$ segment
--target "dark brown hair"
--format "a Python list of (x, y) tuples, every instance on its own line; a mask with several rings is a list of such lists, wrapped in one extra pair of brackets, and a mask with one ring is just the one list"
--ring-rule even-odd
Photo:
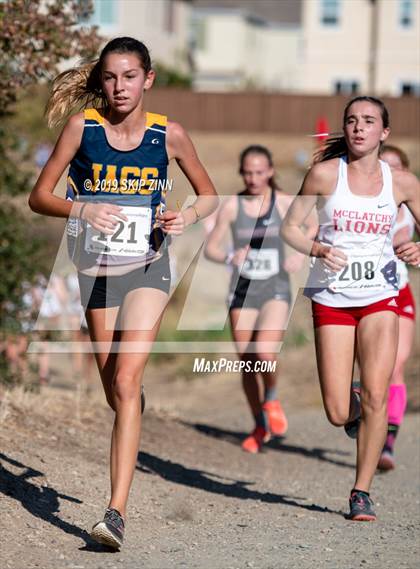
[[(247, 156), (251, 154), (258, 154), (262, 155), (266, 157), (270, 167), (274, 168), (273, 158), (271, 153), (265, 146), (259, 145), (250, 145), (243, 150), (240, 155), (239, 160), (239, 173), (243, 176), (243, 168), (244, 162)], [(276, 181), (274, 174), (268, 181), (270, 187), (274, 190), (282, 191), (281, 190)]]

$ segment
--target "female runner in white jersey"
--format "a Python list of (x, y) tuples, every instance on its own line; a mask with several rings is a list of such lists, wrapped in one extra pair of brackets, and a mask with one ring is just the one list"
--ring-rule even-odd
[[(281, 192), (276, 183), (272, 156), (268, 149), (260, 145), (251, 145), (243, 150), (240, 156), (239, 172), (246, 188), (239, 195), (228, 198), (220, 209), (214, 228), (208, 239), (205, 255), (212, 261), (232, 266), (232, 272), (228, 302), (231, 328), (240, 358), (246, 367), (242, 372), (242, 386), (255, 422), (255, 427), (242, 443), (242, 450), (257, 454), (272, 435), (279, 436), (284, 435), (289, 424), (277, 396), (277, 377), (274, 371), (256, 371), (262, 362), (276, 362), (279, 343), (282, 339), (288, 316), (290, 300), (290, 286), (288, 273), (299, 270), (305, 257), (299, 253), (285, 258), (283, 242), (280, 237), (281, 223), (293, 198)], [(232, 234), (234, 250), (230, 253), (226, 252), (223, 242), (229, 230)], [(315, 235), (316, 221), (311, 234)], [(255, 342), (255, 350), (249, 346)]]
[[(401, 203), (405, 203), (416, 218), (420, 219), (419, 186), (416, 177), (407, 171), (393, 170), (378, 158), (379, 150), (389, 133), (389, 119), (387, 110), (381, 101), (372, 97), (356, 97), (344, 109), (343, 136), (330, 142), (321, 153), (320, 161), (313, 166), (306, 176), (299, 194), (290, 208), (283, 225), (282, 235), (291, 245), (314, 258), (306, 293), (312, 300), (318, 369), (325, 410), (331, 423), (337, 426), (358, 427), (354, 434), (357, 438), (357, 463), (355, 484), (350, 494), (350, 519), (364, 521), (376, 520), (369, 491), (386, 436), (388, 387), (397, 354), (398, 335), (397, 278), (391, 231)], [(318, 210), (320, 228), (315, 242), (304, 235), (301, 227), (314, 205)], [(351, 388), (355, 355), (356, 334), (360, 359), (361, 385), (360, 395)], [(417, 264), (420, 256), (417, 250), (405, 256), (407, 262)]]
[[(407, 394), (404, 376), (404, 369), (413, 347), (415, 329), (416, 307), (415, 300), (410, 286), (407, 265), (402, 259), (398, 259), (397, 264), (399, 295), (397, 300), (399, 309), (399, 334), (397, 356), (391, 379), (388, 400), (388, 431), (386, 441), (378, 465), (379, 470), (387, 471), (395, 468), (394, 445), (400, 426), (403, 420), (407, 402)], [(399, 211), (396, 223), (393, 229), (393, 242), (395, 251), (403, 257), (412, 252), (419, 246), (411, 240), (415, 229), (415, 222), (407, 207), (403, 204)], [(393, 169), (402, 170), (409, 170), (409, 161), (407, 155), (398, 147), (391, 145), (386, 145), (381, 148), (380, 158), (389, 164)]]
[[(158, 169), (166, 171), (168, 160), (175, 158), (198, 196), (193, 205), (182, 212), (151, 208), (155, 224), (151, 227), (140, 226), (148, 238), (161, 230), (166, 234), (180, 235), (188, 225), (211, 213), (218, 204), (215, 190), (196, 153), (190, 138), (179, 124), (166, 121), (166, 117), (145, 112), (143, 105), (144, 92), (151, 88), (155, 77), (147, 48), (134, 38), (116, 38), (106, 45), (96, 63), (66, 72), (57, 78), (49, 108), (49, 119), (60, 118), (71, 109), (89, 104), (94, 107), (71, 117), (65, 126), (50, 158), (42, 171), (29, 199), (30, 208), (40, 214), (68, 218), (80, 218), (100, 233), (104, 241), (107, 235), (114, 237), (119, 220), (127, 220), (122, 208), (110, 199), (124, 193), (124, 198), (137, 200), (134, 205), (148, 193), (143, 186)], [(94, 539), (118, 549), (123, 543), (127, 501), (137, 459), (141, 425), (140, 394), (143, 374), (149, 353), (124, 351), (125, 343), (151, 345), (155, 339), (168, 298), (170, 276), (168, 256), (150, 242), (145, 255), (129, 259), (126, 264), (105, 259), (105, 255), (93, 256), (97, 264), (93, 273), (79, 269), (79, 279), (91, 340), (99, 343), (101, 352), (95, 354), (107, 400), (115, 414), (111, 445), (111, 497), (103, 520), (94, 526), (91, 534)], [(72, 203), (53, 194), (54, 189), (69, 163), (72, 189), (87, 199)], [(94, 187), (104, 199), (95, 203), (85, 194)], [(162, 203), (165, 196), (149, 194), (152, 202)], [(137, 208), (137, 215), (149, 215), (148, 210)], [(121, 349), (116, 354), (111, 350), (112, 341)], [(161, 161), (151, 169), (157, 155)], [(128, 177), (132, 185), (127, 187)]]

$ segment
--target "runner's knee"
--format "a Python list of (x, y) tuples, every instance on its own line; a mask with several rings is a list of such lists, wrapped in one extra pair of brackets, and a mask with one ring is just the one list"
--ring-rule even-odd
[(257, 354), (256, 355), (256, 360), (260, 361), (265, 361), (272, 362), (276, 361), (276, 354), (265, 352), (267, 351), (259, 350)]
[[(126, 402), (139, 397), (140, 389), (140, 383), (139, 374), (132, 371), (121, 369), (116, 374), (113, 381), (112, 391), (113, 391), (114, 398), (121, 402)], [(110, 404), (112, 408), (111, 402)]]
[(388, 394), (386, 389), (363, 389), (361, 393), (361, 400), (362, 414), (371, 413), (378, 413), (385, 412), (387, 407), (387, 402)]
[(334, 404), (328, 404), (326, 401), (325, 406), (327, 417), (330, 423), (335, 426), (340, 427), (347, 423), (349, 419), (349, 409), (347, 405), (347, 407)]

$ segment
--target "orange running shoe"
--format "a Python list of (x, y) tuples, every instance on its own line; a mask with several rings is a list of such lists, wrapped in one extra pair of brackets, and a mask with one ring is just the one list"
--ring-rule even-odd
[(287, 432), (288, 426), (288, 422), (285, 414), (278, 400), (273, 400), (271, 401), (266, 401), (263, 405), (263, 411), (267, 413), (268, 422), (270, 431), (272, 435), (278, 436), (282, 436)]
[(242, 449), (247, 452), (256, 454), (261, 451), (262, 445), (270, 440), (270, 433), (261, 426), (257, 426), (254, 430), (242, 443)]

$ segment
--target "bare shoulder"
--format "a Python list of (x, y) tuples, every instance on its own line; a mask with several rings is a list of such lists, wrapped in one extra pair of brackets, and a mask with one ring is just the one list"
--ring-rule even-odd
[(61, 134), (60, 139), (64, 139), (65, 143), (69, 143), (78, 145), (80, 144), (84, 128), (84, 115), (83, 111), (69, 117), (63, 129)]
[(172, 143), (180, 142), (190, 139), (185, 129), (179, 123), (172, 121), (168, 121), (166, 131), (168, 141)]
[(310, 170), (310, 173), (317, 179), (321, 179), (325, 180), (332, 179), (336, 179), (338, 171), (339, 163), (340, 158), (334, 158), (329, 160), (328, 160), (314, 164)]
[(197, 160), (197, 156), (192, 142), (185, 129), (177, 122), (170, 121), (167, 123), (166, 138), (166, 143), (169, 159), (175, 158), (182, 161), (191, 160)]
[(285, 216), (289, 208), (295, 197), (294, 195), (287, 194), (282, 191), (275, 191), (275, 201), (276, 207), (282, 218)]
[(73, 115), (68, 119), (66, 124), (65, 127), (66, 128), (72, 132), (79, 132), (83, 131), (84, 127), (84, 124), (85, 120), (83, 111)]
[(416, 176), (409, 171), (397, 170), (392, 169), (392, 178), (393, 192), (396, 203), (399, 204), (403, 202), (418, 203), (420, 199), (420, 183)]
[(281, 207), (288, 206), (292, 203), (295, 197), (294, 195), (288, 194), (281, 190), (277, 190), (275, 194), (276, 205)]
[(392, 169), (392, 176), (394, 184), (400, 189), (405, 190), (403, 189), (408, 189), (412, 188), (414, 189), (419, 188), (419, 180), (414, 174), (409, 171), (402, 170), (396, 169)]
[(225, 220), (229, 222), (233, 221), (237, 215), (238, 202), (238, 198), (235, 194), (226, 198), (223, 202), (220, 207), (219, 214), (219, 218), (223, 218)]
[(80, 146), (84, 129), (84, 113), (80, 112), (68, 118), (55, 147), (53, 154), (54, 158), (60, 155), (67, 157), (71, 155), (72, 157)]
[(333, 158), (335, 159), (328, 160), (314, 164), (306, 174), (303, 186), (303, 193), (310, 195), (329, 195), (334, 189), (337, 182), (339, 162), (339, 158)]

